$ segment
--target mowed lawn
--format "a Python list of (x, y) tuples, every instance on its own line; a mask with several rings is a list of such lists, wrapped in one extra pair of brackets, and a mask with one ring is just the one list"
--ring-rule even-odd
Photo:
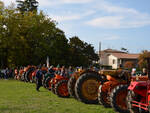
[(73, 98), (60, 98), (51, 92), (43, 88), (40, 88), (40, 92), (37, 92), (35, 89), (35, 84), (27, 83), (22, 82), (14, 80), (0, 80), (0, 113), (116, 113), (110, 108), (104, 108), (103, 106), (99, 105), (91, 105), (85, 104), (76, 100)]

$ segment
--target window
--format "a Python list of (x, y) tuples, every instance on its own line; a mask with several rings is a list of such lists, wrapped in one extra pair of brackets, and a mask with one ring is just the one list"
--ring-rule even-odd
[(115, 60), (113, 58), (113, 64), (115, 64)]

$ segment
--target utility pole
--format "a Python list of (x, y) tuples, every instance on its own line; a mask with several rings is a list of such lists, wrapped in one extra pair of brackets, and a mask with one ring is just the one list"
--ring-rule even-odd
[(101, 64), (101, 61), (100, 63), (101, 59), (101, 42), (99, 42), (99, 64)]

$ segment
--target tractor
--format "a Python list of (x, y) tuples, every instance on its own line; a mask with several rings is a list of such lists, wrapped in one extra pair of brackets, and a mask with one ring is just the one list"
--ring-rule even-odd
[[(25, 78), (26, 83), (27, 82), (31, 82), (32, 83), (36, 81), (36, 76), (37, 68), (34, 66), (28, 66), (28, 69), (26, 69)], [(47, 73), (48, 69), (49, 68), (43, 67), (41, 68), (43, 75)]]
[[(105, 107), (111, 107), (111, 102), (110, 97), (112, 90), (116, 87), (120, 85), (124, 85), (128, 84), (129, 80), (128, 81), (129, 75), (129, 74), (126, 70), (126, 72), (124, 71), (119, 70), (115, 71), (111, 71), (108, 73), (111, 73), (111, 74), (105, 74), (107, 79), (108, 80), (99, 86), (98, 97), (99, 103), (103, 105)], [(119, 97), (119, 95), (118, 95), (118, 101), (119, 99), (120, 98), (121, 98), (123, 97)], [(120, 100), (119, 104), (122, 102)], [(107, 73), (109, 72), (107, 70), (106, 73)], [(103, 73), (105, 73), (104, 71)]]
[[(129, 112), (128, 111), (126, 103), (127, 90), (128, 86), (129, 85), (131, 80), (135, 80), (135, 77), (131, 78), (131, 76), (129, 72), (128, 71), (116, 70), (106, 70), (98, 72), (96, 72), (92, 70), (81, 70), (83, 71), (74, 74), (70, 79), (68, 83), (68, 88), (70, 95), (72, 95), (77, 99), (87, 104), (94, 104), (98, 103), (98, 102), (106, 107), (113, 107), (115, 111), (125, 113)], [(138, 79), (144, 80), (148, 79), (146, 78), (141, 77)]]
[(146, 58), (147, 62), (147, 74), (148, 80), (146, 81), (140, 81), (138, 77), (136, 77), (137, 81), (132, 81), (129, 87), (128, 88), (129, 92), (128, 90), (127, 101), (128, 108), (131, 113), (146, 113), (150, 112), (150, 58)]
[(78, 72), (75, 72), (69, 80), (68, 85), (69, 94), (74, 97), (78, 100), (84, 103), (89, 104), (97, 104), (98, 102), (97, 94), (99, 86), (100, 85), (106, 81), (106, 77), (104, 75), (100, 75), (99, 73), (91, 69), (86, 69), (88, 70), (82, 70)]
[(50, 83), (51, 79), (55, 77), (55, 73), (59, 70), (59, 68), (55, 68), (53, 67), (52, 66), (51, 71), (49, 70), (45, 75), (44, 73), (42, 84), (44, 85), (42, 86), (50, 90), (49, 85), (49, 81)]
[(60, 97), (66, 98), (70, 96), (68, 91), (68, 87), (67, 86), (69, 78), (61, 76), (62, 75), (55, 74), (55, 77), (52, 78), (49, 83), (49, 88), (52, 92)]
[[(128, 93), (128, 87), (131, 81), (135, 81), (136, 79), (136, 77), (135, 76), (131, 76), (131, 75), (128, 71), (124, 70), (123, 71), (119, 70), (113, 73), (107, 72), (109, 71), (104, 72), (105, 76), (106, 75), (108, 82), (107, 80), (104, 84), (100, 85), (99, 89), (98, 94), (99, 103), (103, 105), (105, 106), (103, 107), (112, 107), (116, 112), (127, 113), (129, 112), (127, 106), (126, 102), (126, 98)], [(137, 78), (141, 81), (145, 81), (149, 78), (145, 76), (140, 76)]]

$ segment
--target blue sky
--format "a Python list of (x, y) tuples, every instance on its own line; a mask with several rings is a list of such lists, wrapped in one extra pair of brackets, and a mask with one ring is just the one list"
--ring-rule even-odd
[[(39, 10), (44, 10), (45, 13), (54, 20), (58, 21), (58, 27), (62, 29), (65, 33), (68, 38), (74, 36), (79, 36), (81, 40), (85, 41), (92, 44), (95, 48), (97, 51), (99, 42), (102, 42), (102, 49), (111, 48), (120, 50), (119, 49), (123, 47), (128, 49), (130, 53), (137, 53), (142, 51), (143, 50), (150, 50), (150, 10), (149, 3), (150, 5), (150, 0), (37, 0), (39, 3)], [(1, 0), (7, 5), (11, 3), (11, 2), (15, 2), (15, 0)]]

